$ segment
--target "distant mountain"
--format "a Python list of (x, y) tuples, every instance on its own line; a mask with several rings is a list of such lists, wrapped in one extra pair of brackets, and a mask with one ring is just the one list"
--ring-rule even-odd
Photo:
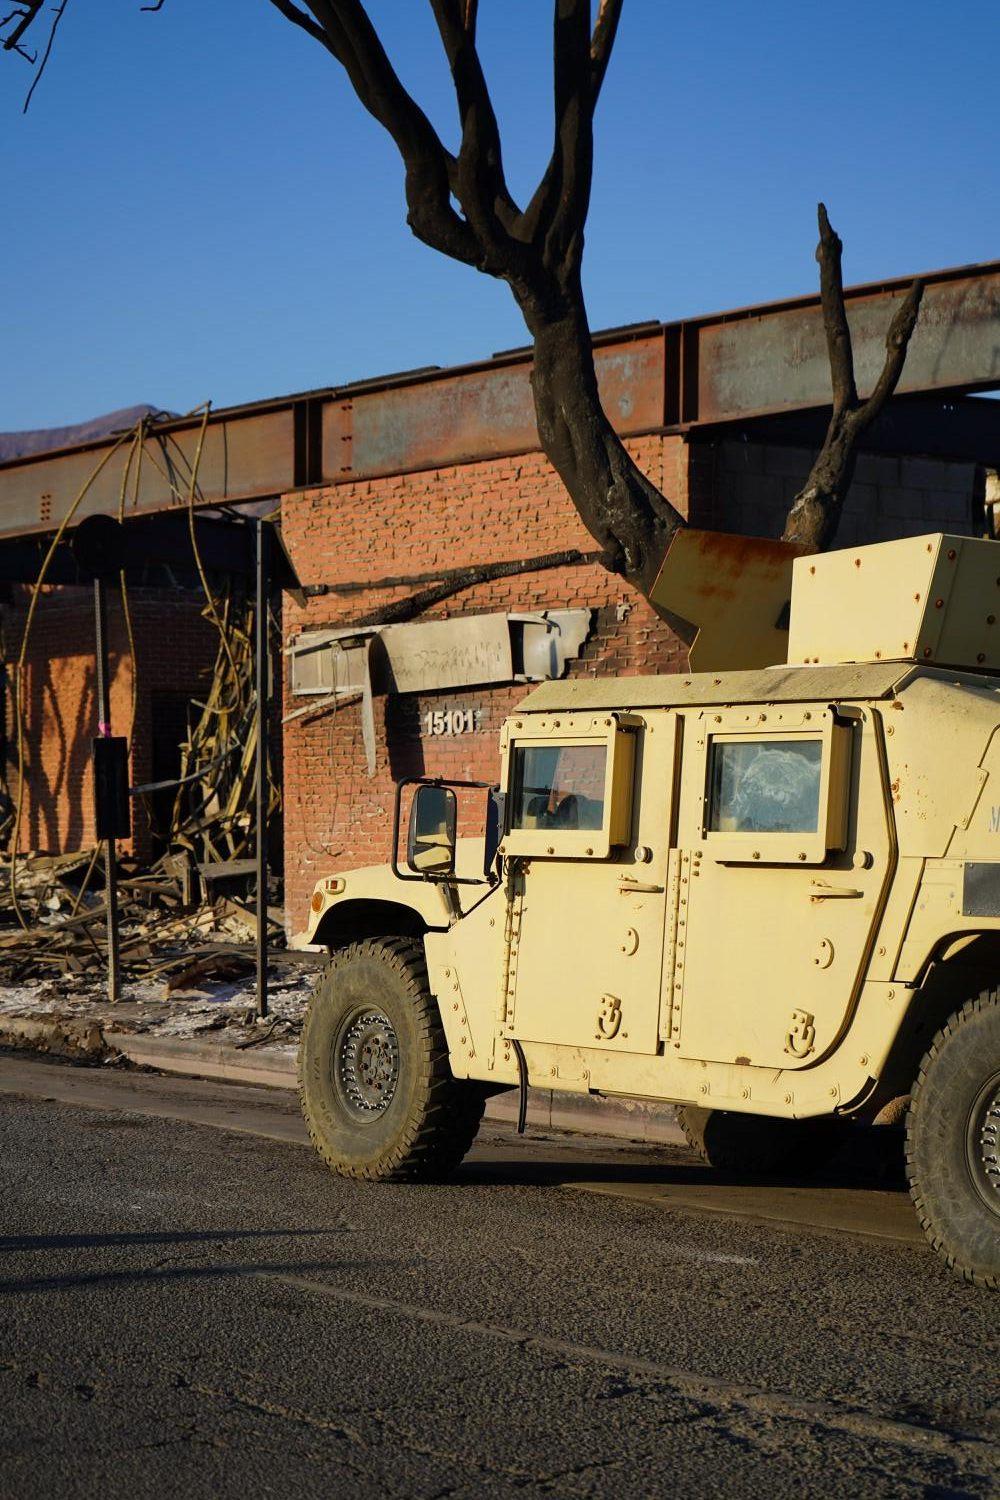
[(131, 428), (144, 416), (161, 411), (158, 407), (141, 404), (115, 411), (75, 425), (28, 431), (0, 433), (0, 462), (16, 459), (105, 437)]

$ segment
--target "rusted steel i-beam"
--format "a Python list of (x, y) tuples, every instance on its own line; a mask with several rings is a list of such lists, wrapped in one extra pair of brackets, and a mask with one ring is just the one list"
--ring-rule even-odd
[[(819, 299), (804, 298), (680, 325), (681, 422), (707, 424), (828, 405), (830, 398), (830, 376)], [(1000, 262), (928, 274), (919, 315), (898, 389), (899, 394), (986, 390), (1000, 386)], [(849, 290), (846, 298), (860, 392), (871, 390), (884, 361), (886, 333), (897, 303), (906, 295), (913, 277)]]
[[(433, 368), (216, 411), (208, 423), (194, 502), (200, 507), (272, 497), (296, 488), (423, 470), (537, 450), (538, 444), (530, 387), (531, 350), (517, 349), (465, 367)], [(596, 335), (595, 356), (603, 398), (612, 421), (624, 436), (664, 430), (686, 431), (778, 413), (814, 410), (830, 403), (829, 377), (818, 297), (814, 295), (667, 324), (641, 324)], [(1000, 387), (1000, 262), (930, 273), (899, 393), (955, 394)], [(101, 440), (0, 465), (0, 537), (44, 533), (55, 528), (111, 443)], [(129, 488), (128, 511), (150, 513), (185, 505), (202, 418), (197, 416), (155, 424), (147, 440), (137, 495)], [(882, 362), (885, 336), (895, 304), (912, 282), (910, 277), (849, 289), (846, 295), (860, 388), (868, 388)], [(116, 514), (129, 446), (123, 445), (102, 471), (76, 515)]]

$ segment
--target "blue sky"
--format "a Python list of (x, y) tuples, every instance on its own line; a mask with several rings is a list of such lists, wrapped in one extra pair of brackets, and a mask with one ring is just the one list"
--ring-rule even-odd
[[(208, 398), (224, 405), (423, 365), (456, 363), (526, 342), (507, 289), (420, 246), (405, 229), (400, 168), (391, 143), (362, 110), (330, 57), (260, 0), (167, 0), (159, 14), (140, 14), (138, 0), (70, 0), (51, 62), (26, 118), (20, 113), (30, 70), (15, 56), (0, 55), (0, 124), (4, 139), (4, 292), (0, 310), (0, 430), (60, 424), (144, 400), (183, 411)], [(822, 4), (807, 0), (629, 0), (599, 113), (596, 175), (586, 254), (586, 284), (593, 327), (652, 318), (668, 319), (814, 290), (815, 201), (822, 196), (844, 241), (847, 280), (860, 281), (1000, 257), (1000, 200), (996, 179), (996, 76), (1000, 15), (996, 0), (843, 0)], [(551, 113), (548, 0), (481, 0), (482, 49), (504, 131), (508, 173), (516, 192), (528, 193), (547, 156)], [(448, 78), (425, 0), (373, 0), (371, 7), (404, 78), (449, 141), (456, 135)]]

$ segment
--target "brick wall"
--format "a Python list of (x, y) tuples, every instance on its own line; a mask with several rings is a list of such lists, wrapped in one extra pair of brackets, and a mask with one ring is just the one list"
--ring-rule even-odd
[[(533, 455), (314, 490), (284, 497), (282, 530), (303, 583), (370, 580), (494, 560), (516, 559), (574, 548), (593, 550), (594, 544), (544, 456)], [(324, 872), (387, 860), (395, 779), (411, 773), (495, 781), (499, 767), (497, 743), (502, 718), (530, 689), (514, 686), (375, 698), (378, 759), (376, 776), (367, 777), (359, 705), (343, 707), (310, 722), (292, 721), (284, 729), (286, 923), (292, 933), (303, 928), (311, 887)], [(637, 592), (596, 564), (501, 579), (461, 593), (421, 618), (440, 618), (471, 613), (586, 607), (596, 609), (595, 627), (579, 661), (570, 664), (570, 675), (625, 675), (676, 670), (685, 664), (680, 642)], [(302, 630), (343, 624), (413, 590), (399, 587), (345, 598), (331, 594), (311, 600), (304, 611), (285, 601), (285, 641)], [(639, 464), (682, 510), (686, 505), (687, 445), (679, 438), (653, 436), (630, 445)], [(452, 737), (422, 733), (428, 708), (480, 709), (478, 730)], [(286, 697), (286, 709), (301, 707), (304, 700)]]
[[(19, 843), (20, 850), (67, 852), (90, 846), (94, 837), (90, 743), (97, 730), (92, 592), (87, 588), (46, 589), (39, 601), (31, 631), (24, 678), (24, 740), (25, 786)], [(133, 590), (130, 599), (137, 663), (136, 722), (132, 724), (133, 664), (117, 590), (109, 589), (108, 613), (111, 679), (111, 721), (113, 732), (130, 738), (132, 784), (147, 783), (175, 751), (189, 701), (203, 692), (215, 655), (216, 633), (201, 616), (201, 598), (192, 594), (171, 595)], [(27, 590), (17, 589), (3, 609), (4, 655), (10, 673), (18, 657), (28, 602)], [(16, 724), (9, 690), (6, 705), (7, 781), (12, 797), (17, 793)], [(151, 839), (145, 806), (135, 803), (133, 849), (140, 856), (148, 855)]]

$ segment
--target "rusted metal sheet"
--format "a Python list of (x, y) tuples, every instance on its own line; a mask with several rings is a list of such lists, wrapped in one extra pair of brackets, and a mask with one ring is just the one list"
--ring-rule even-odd
[[(683, 328), (683, 340), (688, 345), (687, 374), (696, 372), (695, 401), (687, 380), (684, 419), (705, 424), (774, 412), (827, 405), (830, 400), (830, 377), (821, 312), (816, 299), (727, 318), (710, 320)], [(929, 276), (918, 320), (898, 390), (904, 392), (990, 389), (1000, 384), (1000, 264)], [(847, 304), (859, 391), (870, 392), (884, 362), (886, 333), (895, 308), (911, 283), (907, 281), (848, 293)]]
[[(327, 404), (324, 419), (324, 470), (331, 475), (362, 478), (498, 457), (538, 448), (538, 442), (530, 384), (530, 359), (525, 357), (440, 375), (408, 386), (391, 386)], [(621, 432), (636, 432), (662, 424), (664, 366), (662, 329), (649, 337), (596, 349), (595, 359), (602, 396), (610, 418)]]
[(788, 660), (788, 612), (792, 589), (792, 564), (802, 549), (779, 541), (687, 528), (675, 534), (649, 598), (697, 630), (688, 654), (692, 672), (768, 667)]
[[(277, 494), (294, 486), (293, 408), (288, 406), (275, 410), (217, 418), (209, 425), (199, 466), (196, 502), (199, 506)], [(107, 442), (42, 456), (0, 467), (0, 536), (53, 529), (58, 525), (113, 444)], [(134, 460), (127, 488), (127, 514), (155, 511), (186, 503), (201, 420), (186, 426), (173, 424), (150, 435), (145, 445), (137, 496), (134, 492), (138, 465)], [(107, 463), (74, 513), (77, 520), (99, 513), (117, 515), (130, 444), (127, 440)]]

